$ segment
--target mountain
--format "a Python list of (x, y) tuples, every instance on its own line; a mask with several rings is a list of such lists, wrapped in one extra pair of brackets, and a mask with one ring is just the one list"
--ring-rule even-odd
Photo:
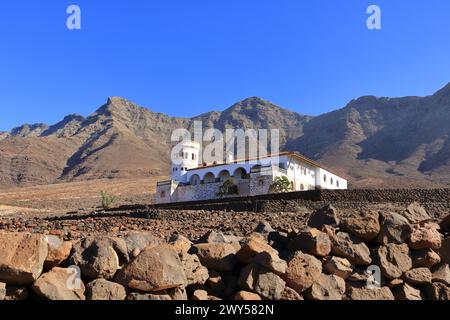
[(423, 97), (386, 98), (367, 96), (353, 100), (343, 108), (314, 118), (281, 108), (268, 101), (255, 97), (246, 99), (221, 112), (212, 111), (190, 119), (173, 117), (144, 108), (122, 98), (112, 97), (94, 113), (85, 118), (78, 115), (69, 115), (57, 124), (49, 126), (44, 124), (24, 125), (7, 132), (0, 133), (0, 186), (43, 184), (65, 181), (82, 180), (102, 178), (137, 177), (168, 174), (170, 159), (170, 135), (175, 128), (193, 129), (193, 121), (202, 121), (205, 129), (213, 127), (222, 131), (227, 128), (268, 128), (279, 129), (282, 150), (296, 151), (346, 174), (353, 187), (433, 187), (450, 185), (450, 84), (431, 96)]

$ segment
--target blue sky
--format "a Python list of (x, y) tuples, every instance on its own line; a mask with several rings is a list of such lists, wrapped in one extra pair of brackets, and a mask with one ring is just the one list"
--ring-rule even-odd
[[(130, 0), (126, 1), (84, 0), (59, 1), (7, 1), (0, 4), (0, 130), (8, 130), (23, 123), (55, 123), (69, 113), (90, 114), (106, 101), (108, 96), (122, 96), (153, 110), (177, 116), (193, 116), (213, 109), (222, 110), (247, 97), (259, 96), (289, 109), (305, 114), (316, 115), (342, 107), (351, 99), (364, 95), (391, 96), (428, 95), (450, 82), (450, 1), (446, 0), (372, 0), (313, 1), (291, 0)], [(82, 9), (82, 30), (69, 31), (66, 27), (66, 8), (73, 3)], [(382, 12), (382, 30), (368, 30), (366, 26), (366, 9), (371, 4), (380, 5)]]

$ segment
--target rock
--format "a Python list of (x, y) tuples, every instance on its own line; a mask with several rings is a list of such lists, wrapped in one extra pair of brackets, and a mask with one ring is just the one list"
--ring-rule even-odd
[(422, 296), (420, 290), (417, 289), (405, 283), (393, 289), (393, 293), (397, 301), (398, 300), (422, 300)]
[(425, 285), (424, 290), (427, 299), (432, 300), (443, 300), (447, 301), (450, 300), (450, 287), (447, 286), (443, 283), (437, 282), (436, 282), (429, 284)]
[(238, 280), (235, 276), (231, 275), (226, 275), (222, 276), (217, 272), (213, 270), (209, 270), (209, 278), (206, 283), (207, 285), (215, 295), (227, 297), (231, 295), (236, 290)]
[(389, 213), (380, 213), (380, 232), (378, 236), (378, 242), (383, 244), (392, 243), (401, 244), (405, 242), (410, 236), (412, 231), (412, 227), (410, 225), (408, 220), (404, 217), (396, 213), (391, 212)]
[(262, 300), (260, 296), (257, 294), (251, 292), (245, 291), (240, 291), (234, 295), (233, 300), (242, 300), (253, 301), (257, 301)]
[(0, 231), (0, 282), (4, 282), (9, 285), (27, 285), (32, 283), (39, 277), (43, 270), (43, 265), (48, 253), (48, 246), (44, 236), (35, 234), (17, 232), (13, 233)]
[(284, 274), (286, 271), (287, 267), (287, 263), (283, 260), (278, 257), (278, 255), (269, 254), (268, 252), (261, 252), (256, 255), (250, 262), (255, 263), (267, 268), (268, 269), (274, 272), (279, 275)]
[(34, 283), (32, 287), (33, 290), (39, 297), (50, 300), (85, 300), (84, 291), (85, 293), (85, 287), (82, 281), (76, 278), (77, 269), (55, 267), (48, 272), (41, 275)]
[(345, 280), (346, 279), (352, 274), (353, 270), (353, 265), (346, 259), (332, 256), (327, 258), (323, 266), (324, 270), (329, 274), (333, 274), (340, 277)]
[(331, 240), (327, 234), (314, 228), (312, 228), (306, 231), (298, 233), (296, 237), (291, 240), (289, 244), (289, 249), (292, 251), (300, 251), (320, 257), (324, 257), (328, 255), (331, 251)]
[(130, 231), (124, 238), (127, 250), (128, 255), (130, 259), (135, 257), (145, 248), (149, 246), (156, 246), (162, 244), (162, 240), (157, 237), (155, 237), (152, 233), (148, 232), (140, 231)]
[(435, 282), (441, 282), (448, 286), (450, 286), (450, 268), (448, 264), (442, 263), (442, 264), (435, 266), (432, 270), (432, 281)]
[(337, 211), (332, 205), (328, 205), (324, 207), (313, 212), (311, 216), (308, 221), (308, 226), (314, 228), (321, 230), (324, 225), (328, 225), (336, 227), (339, 225), (339, 220)]
[[(443, 262), (450, 264), (450, 238), (448, 238), (442, 241), (442, 245), (439, 251), (439, 254), (442, 259), (442, 263)], [(440, 261), (436, 263), (436, 264), (440, 262)]]
[(201, 265), (200, 261), (197, 255), (186, 253), (188, 252), (183, 250), (179, 252), (179, 257), (183, 266), (184, 270), (187, 280), (187, 285), (192, 285), (196, 284), (199, 285), (203, 285), (207, 280), (209, 276), (207, 268)]
[(375, 211), (369, 211), (365, 212), (361, 212), (357, 214), (353, 214), (349, 216), (342, 219), (340, 224), (340, 228), (345, 231), (363, 240), (363, 241), (370, 242), (376, 239), (380, 231), (379, 214)]
[(100, 278), (104, 278), (108, 280), (112, 279), (117, 271), (125, 264), (129, 261), (126, 242), (122, 239), (113, 237), (101, 237), (97, 238), (93, 237), (87, 237), (76, 243), (73, 246), (72, 254), (69, 260), (71, 264), (79, 266), (83, 275), (93, 279)]
[(117, 283), (113, 282), (100, 278), (91, 282), (86, 285), (86, 296), (87, 300), (123, 300), (127, 297), (127, 293), (125, 287)]
[(424, 284), (429, 283), (432, 281), (432, 276), (431, 271), (427, 268), (417, 268), (406, 271), (403, 277), (407, 283), (414, 285), (420, 285)]
[(415, 202), (409, 205), (404, 212), (403, 215), (411, 224), (418, 224), (418, 223), (431, 221), (432, 219), (427, 212), (419, 203)]
[(6, 295), (6, 283), (4, 283), (0, 282), (0, 301), (5, 299)]
[(307, 295), (309, 299), (318, 300), (341, 300), (346, 290), (345, 287), (345, 283), (344, 279), (334, 275), (329, 275), (321, 274), (319, 278), (312, 286), (308, 291)]
[(348, 300), (395, 300), (392, 292), (388, 287), (376, 288), (370, 288), (363, 286), (354, 286), (349, 286), (347, 291), (346, 296)]
[(342, 257), (348, 259), (352, 263), (358, 265), (370, 265), (372, 261), (369, 249), (366, 244), (361, 241), (355, 237), (344, 232), (338, 232), (330, 236), (332, 244), (332, 254), (336, 256)]
[(69, 257), (72, 249), (72, 242), (66, 241), (61, 240), (58, 236), (52, 235), (47, 235), (46, 240), (48, 244), (48, 254), (44, 264), (44, 269), (49, 270), (54, 267), (58, 266)]
[(388, 287), (392, 289), (404, 284), (404, 280), (402, 279), (394, 279), (390, 280), (387, 284)]
[(262, 234), (265, 238), (268, 238), (269, 234), (275, 231), (267, 221), (262, 221), (261, 223), (260, 221), (254, 231), (255, 232)]
[(135, 293), (137, 292), (133, 293), (130, 293), (126, 298), (126, 300), (142, 301), (153, 300), (162, 300), (166, 301), (168, 300), (172, 300), (172, 298), (167, 294), (156, 294), (144, 293), (146, 294), (140, 293)]
[(20, 301), (27, 300), (29, 296), (29, 291), (27, 287), (19, 286), (7, 286), (6, 289), (6, 294), (4, 300), (9, 301)]
[(237, 253), (236, 256), (239, 262), (246, 264), (250, 263), (253, 258), (258, 254), (262, 252), (266, 252), (271, 255), (274, 259), (278, 258), (278, 251), (277, 251), (263, 240), (256, 237), (249, 237)]
[(155, 247), (151, 246), (144, 249), (133, 261), (117, 272), (115, 281), (131, 289), (149, 292), (154, 292), (186, 285), (187, 279), (184, 271), (184, 267), (175, 249), (169, 245), (160, 245)]
[(169, 242), (178, 252), (182, 252), (183, 251), (188, 252), (191, 248), (193, 244), (192, 243), (190, 240), (183, 236), (178, 234), (175, 234), (170, 237)]
[(219, 272), (232, 272), (236, 264), (236, 258), (237, 248), (229, 243), (202, 243), (194, 246), (197, 254), (200, 260), (201, 264), (209, 269), (215, 270)]
[(304, 292), (312, 286), (314, 282), (318, 281), (322, 271), (322, 265), (320, 261), (313, 256), (297, 251), (289, 258), (288, 263), (288, 267), (285, 274), (281, 276), (288, 286), (300, 293)]
[(369, 279), (369, 274), (366, 270), (356, 269), (358, 270), (354, 270), (354, 271), (346, 280), (350, 282), (358, 283), (362, 283), (366, 284), (368, 279)]
[(286, 300), (293, 301), (304, 300), (304, 298), (298, 293), (293, 289), (287, 286), (286, 286), (283, 292), (282, 293), (281, 300)]
[(192, 300), (195, 300), (204, 301), (208, 300), (208, 293), (207, 291), (198, 289), (199, 290), (195, 290), (192, 296)]
[(236, 243), (240, 241), (237, 238), (233, 236), (225, 235), (222, 233), (212, 230), (210, 231), (209, 231), (199, 239), (198, 243), (222, 243), (220, 244), (229, 243)]
[(416, 250), (423, 249), (431, 249), (436, 250), (440, 249), (442, 244), (441, 236), (439, 232), (435, 229), (427, 225), (423, 226), (418, 226), (414, 228), (411, 234), (410, 238), (410, 242), (409, 244), (411, 248)]
[(281, 300), (281, 295), (285, 287), (285, 282), (280, 277), (269, 270), (263, 267), (256, 264), (249, 264), (242, 270), (238, 282), (240, 287), (246, 290), (249, 290), (257, 293), (264, 298), (272, 300)]
[(439, 255), (431, 249), (422, 249), (420, 250), (412, 250), (411, 252), (413, 264), (414, 269), (415, 268), (419, 268), (421, 267), (430, 268), (440, 263), (441, 259)]
[(391, 243), (384, 246), (380, 246), (375, 252), (375, 259), (377, 264), (380, 268), (383, 274), (386, 278), (391, 279), (400, 278), (404, 273), (412, 268), (412, 261), (409, 254), (409, 250), (408, 245), (404, 244), (400, 245)]
[(179, 287), (175, 288), (166, 290), (171, 299), (175, 301), (184, 301), (188, 300), (187, 294), (185, 288)]
[(442, 232), (450, 232), (450, 212), (448, 215), (444, 217), (440, 223), (440, 227)]

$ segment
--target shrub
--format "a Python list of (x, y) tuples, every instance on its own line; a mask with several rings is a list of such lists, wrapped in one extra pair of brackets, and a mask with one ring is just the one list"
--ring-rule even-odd
[(217, 196), (221, 197), (221, 198), (227, 195), (238, 195), (239, 193), (238, 187), (233, 179), (229, 178), (231, 179), (227, 179), (219, 188), (219, 193), (218, 191)]
[(271, 192), (278, 193), (286, 193), (292, 191), (292, 186), (291, 182), (287, 176), (283, 176), (281, 177), (276, 177), (270, 188), (271, 190)]
[(115, 200), (116, 199), (115, 196), (109, 194), (105, 191), (101, 191), (100, 193), (101, 197), (101, 202), (102, 208), (107, 209), (111, 208), (111, 206)]

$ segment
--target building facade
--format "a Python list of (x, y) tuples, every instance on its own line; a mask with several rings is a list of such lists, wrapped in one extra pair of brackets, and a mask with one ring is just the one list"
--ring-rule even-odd
[(199, 164), (200, 146), (195, 142), (186, 142), (181, 147), (180, 153), (172, 154), (172, 159), (177, 159), (176, 163), (172, 163), (170, 180), (158, 182), (155, 199), (155, 203), (164, 203), (206, 200), (221, 198), (218, 194), (220, 188), (227, 180), (231, 179), (237, 187), (239, 193), (233, 196), (251, 196), (271, 193), (273, 183), (279, 177), (288, 177), (291, 191), (304, 191), (318, 189), (347, 189), (347, 180), (337, 173), (301, 155), (291, 152), (285, 152), (255, 159), (235, 160), (230, 158), (224, 163)]

